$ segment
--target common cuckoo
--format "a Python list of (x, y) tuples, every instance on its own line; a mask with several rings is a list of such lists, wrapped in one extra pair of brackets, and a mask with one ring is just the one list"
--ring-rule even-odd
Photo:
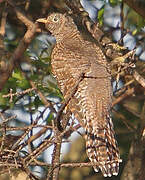
[(96, 172), (100, 169), (105, 177), (115, 175), (117, 175), (119, 171), (119, 163), (121, 162), (118, 147), (114, 135), (113, 125), (110, 113), (112, 102), (112, 97), (111, 76), (109, 71), (109, 67), (105, 56), (102, 51), (100, 47), (94, 43), (83, 38), (75, 23), (71, 17), (64, 14), (58, 13), (53, 13), (46, 19), (39, 19), (39, 22), (45, 23), (46, 29), (54, 35), (56, 39), (56, 44), (52, 52), (51, 56), (51, 60), (52, 72), (56, 78), (61, 91), (65, 98), (67, 98), (78, 80), (83, 74), (84, 78), (79, 84), (76, 92), (69, 103), (68, 107), (85, 130), (86, 150), (88, 156)]

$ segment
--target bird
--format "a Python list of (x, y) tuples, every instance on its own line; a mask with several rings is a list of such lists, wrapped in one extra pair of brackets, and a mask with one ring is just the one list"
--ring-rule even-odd
[(79, 82), (77, 89), (75, 93), (72, 97), (67, 106), (67, 107), (73, 114), (85, 131), (86, 151), (87, 155), (90, 160), (95, 171), (97, 172), (101, 170), (104, 177), (110, 177), (113, 175), (117, 176), (119, 172), (119, 163), (121, 162), (119, 150), (116, 139), (112, 120), (111, 116), (112, 96), (111, 75), (109, 66), (106, 57), (103, 52), (101, 48), (95, 43), (82, 36), (73, 18), (69, 15), (57, 12), (52, 12), (54, 13), (49, 14), (47, 18), (38, 19), (38, 22), (45, 24), (45, 28), (56, 38), (56, 43), (52, 51), (51, 56), (51, 63), (52, 73), (56, 79), (59, 87), (65, 99), (68, 97), (71, 91), (80, 77), (83, 76), (82, 82)]

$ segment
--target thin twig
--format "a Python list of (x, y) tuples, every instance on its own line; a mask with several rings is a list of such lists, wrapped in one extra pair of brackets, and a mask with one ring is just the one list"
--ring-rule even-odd
[[(97, 162), (95, 163), (88, 162), (84, 163), (78, 162), (79, 163), (74, 162), (76, 163), (61, 163), (57, 164), (59, 163), (54, 164), (55, 166), (55, 168), (59, 166), (62, 167), (74, 167), (72, 168), (77, 167), (87, 167), (98, 166), (102, 163)], [(52, 167), (52, 164), (51, 164), (40, 162), (39, 161), (37, 165), (40, 165), (41, 163), (41, 166), (45, 166)], [(116, 160), (117, 162), (119, 162), (117, 161), (122, 162), (121, 158), (120, 160)], [(34, 165), (34, 163), (31, 163), (31, 165)], [(113, 161), (112, 162), (112, 163), (116, 161), (115, 160)]]
[(134, 71), (133, 74), (134, 79), (145, 89), (145, 79), (136, 71)]
[(33, 22), (27, 18), (28, 17), (24, 15), (19, 8), (17, 8), (13, 1), (9, 0), (7, 0), (8, 4), (10, 4), (13, 8), (16, 13), (17, 16), (20, 21), (22, 21), (29, 29), (32, 25), (33, 27)]
[(113, 107), (114, 106), (126, 98), (134, 93), (134, 88), (132, 88), (127, 90), (126, 89), (125, 93), (120, 96), (113, 101), (112, 106)]
[(34, 88), (30, 88), (19, 92), (14, 93), (10, 93), (2, 96), (4, 98), (16, 96), (21, 95), (23, 95), (31, 92), (36, 89)]
[[(8, 12), (7, 12), (5, 7), (2, 13), (1, 23), (0, 28), (0, 36), (1, 34), (4, 38), (5, 32), (6, 26), (5, 28), (6, 24), (6, 20)], [(7, 2), (5, 5), (6, 6)]]

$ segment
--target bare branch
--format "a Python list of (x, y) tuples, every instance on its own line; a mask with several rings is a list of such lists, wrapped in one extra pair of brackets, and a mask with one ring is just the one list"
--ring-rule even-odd
[(134, 71), (133, 74), (134, 79), (137, 81), (138, 81), (138, 82), (145, 90), (145, 79), (136, 71)]
[(130, 7), (133, 9), (141, 16), (145, 19), (145, 1), (143, 0), (124, 0), (124, 4), (125, 3)]
[(134, 92), (134, 88), (132, 88), (127, 90), (126, 89), (125, 93), (124, 93), (113, 101), (112, 106), (114, 106), (129, 96), (131, 96)]

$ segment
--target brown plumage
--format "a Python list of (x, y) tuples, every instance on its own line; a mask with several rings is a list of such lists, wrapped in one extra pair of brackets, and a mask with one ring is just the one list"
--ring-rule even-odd
[[(101, 49), (95, 43), (84, 40), (77, 28), (72, 18), (62, 14), (58, 13), (53, 13), (45, 20), (46, 28), (56, 37), (56, 44), (52, 52), (51, 58), (52, 72), (55, 76), (57, 78), (58, 84), (65, 98), (70, 94), (71, 90), (74, 86), (82, 74), (83, 73), (85, 77), (80, 83), (78, 87), (77, 91), (74, 96), (70, 101), (68, 106), (72, 112), (79, 121), (82, 126), (85, 130), (86, 134), (86, 148), (87, 154), (91, 162), (97, 164), (93, 166), (96, 172), (100, 169), (105, 177), (115, 175), (117, 175), (119, 170), (119, 162), (121, 162), (118, 149), (114, 135), (113, 124), (110, 116), (110, 112), (112, 99), (111, 76), (109, 72), (109, 67), (106, 58), (103, 53)], [(38, 22), (42, 22), (41, 20)]]

